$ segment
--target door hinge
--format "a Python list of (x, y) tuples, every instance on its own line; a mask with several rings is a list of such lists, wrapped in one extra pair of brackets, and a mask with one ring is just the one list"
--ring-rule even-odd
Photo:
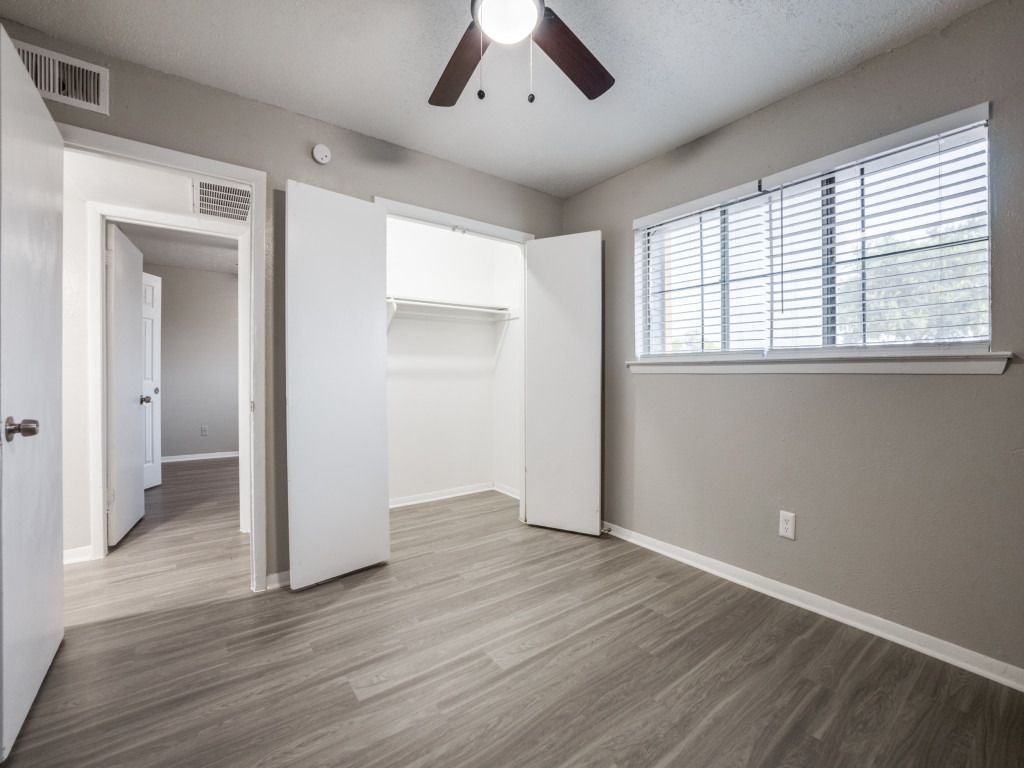
[(255, 407), (255, 403), (252, 399), (250, 402), (250, 410), (253, 414), (254, 413), (256, 409)]
[(115, 498), (115, 491), (113, 487), (107, 488), (107, 494), (106, 513), (109, 515), (111, 512), (114, 504)]

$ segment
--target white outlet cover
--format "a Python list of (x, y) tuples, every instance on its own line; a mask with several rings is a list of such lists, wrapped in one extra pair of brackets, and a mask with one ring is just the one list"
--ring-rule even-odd
[(793, 540), (795, 540), (796, 514), (784, 510), (780, 510), (779, 515), (779, 536)]

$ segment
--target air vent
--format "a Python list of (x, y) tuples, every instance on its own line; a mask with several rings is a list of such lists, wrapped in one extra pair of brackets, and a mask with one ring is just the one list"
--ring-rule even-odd
[(250, 188), (216, 181), (198, 179), (193, 182), (194, 198), (194, 210), (199, 214), (240, 221), (247, 221), (251, 205), (252, 192)]
[(13, 41), (33, 81), (44, 98), (58, 102), (109, 115), (109, 69), (22, 42)]

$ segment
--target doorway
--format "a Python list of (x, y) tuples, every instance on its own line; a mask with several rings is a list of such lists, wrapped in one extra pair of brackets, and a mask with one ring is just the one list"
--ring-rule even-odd
[[(155, 429), (167, 433), (166, 419), (155, 419), (155, 411), (166, 406), (166, 388), (152, 380), (137, 384), (133, 404), (139, 414), (150, 412), (138, 451), (118, 449), (116, 415), (109, 399), (116, 386), (110, 376), (114, 350), (111, 335), (112, 268), (107, 227), (125, 230), (154, 239), (190, 238), (193, 246), (214, 244), (231, 252), (231, 269), (236, 271), (234, 430), (224, 427), (223, 408), (216, 424), (211, 417), (196, 425), (197, 437), (212, 449), (183, 454), (173, 447), (166, 458), (232, 458), (223, 454), (236, 453), (238, 513), (235, 530), (249, 534), (247, 580), (252, 591), (265, 590), (265, 484), (262, 394), (265, 379), (264, 322), (252, 322), (254, 315), (262, 318), (264, 290), (263, 249), (263, 225), (265, 210), (265, 176), (256, 172), (61, 125), (65, 140), (65, 222), (64, 383), (65, 563), (105, 557), (110, 546), (134, 524), (130, 515), (112, 537), (108, 521), (130, 506), (117, 489), (118, 483), (135, 493), (136, 483), (121, 479), (119, 465), (130, 459), (132, 470), (151, 483), (170, 462), (154, 463)], [(245, 211), (212, 211), (200, 193), (209, 187), (244, 192)], [(140, 328), (141, 286), (133, 328)], [(144, 502), (135, 494), (137, 509), (144, 510)], [(230, 440), (235, 450), (224, 449), (223, 439)]]
[[(178, 504), (162, 504), (163, 497), (175, 495), (175, 485), (216, 468), (237, 476), (239, 451), (238, 298), (238, 245), (233, 239), (171, 229), (108, 221), (106, 236), (108, 249), (107, 446), (108, 484), (112, 492), (107, 511), (107, 547), (142, 536), (130, 534), (154, 505), (162, 512), (159, 523), (178, 522), (174, 514), (201, 528), (225, 517), (221, 504), (206, 505), (202, 494), (180, 499)], [(209, 490), (213, 496), (224, 498), (224, 490), (215, 483)], [(166, 467), (172, 481), (166, 495), (162, 487)], [(243, 524), (238, 511), (231, 522), (237, 528)], [(237, 478), (232, 496), (239, 498)]]

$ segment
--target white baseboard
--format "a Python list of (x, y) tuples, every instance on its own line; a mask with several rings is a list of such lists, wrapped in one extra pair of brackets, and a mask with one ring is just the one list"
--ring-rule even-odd
[(389, 501), (390, 508), (395, 508), (461, 497), (467, 495), (489, 491), (496, 491), (517, 500), (520, 498), (518, 489), (499, 483), (492, 484), (486, 483), (472, 485), (426, 493), (394, 498)]
[(435, 501), (443, 500), (492, 490), (496, 487), (491, 483), (480, 483), (477, 484), (418, 494), (390, 499), (389, 504), (391, 508), (396, 508)]
[(172, 463), (204, 460), (234, 458), (240, 457), (237, 450), (232, 452), (221, 452), (194, 454), (167, 456), (162, 456), (161, 463)]
[(290, 585), (290, 575), (289, 571), (284, 571), (280, 572), (267, 574), (266, 585), (266, 591), (288, 588)]
[(520, 500), (520, 493), (518, 489), (501, 483), (495, 483), (493, 490), (510, 497), (516, 500)]
[(63, 562), (65, 565), (69, 564), (89, 561), (95, 559), (93, 549), (91, 545), (84, 546), (66, 549), (63, 550)]
[(1024, 691), (1024, 668), (1017, 667), (952, 643), (816, 594), (610, 523), (604, 522), (611, 535), (691, 566), (778, 599), (873, 634), (1020, 691)]

